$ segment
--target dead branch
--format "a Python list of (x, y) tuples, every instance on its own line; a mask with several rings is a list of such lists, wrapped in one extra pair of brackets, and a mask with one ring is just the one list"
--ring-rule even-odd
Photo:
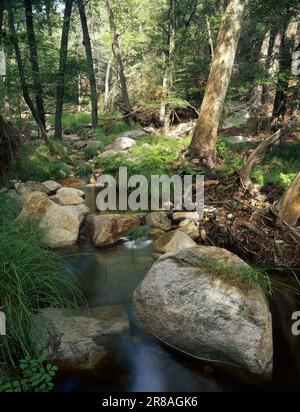
[(253, 191), (253, 184), (251, 180), (250, 174), (255, 163), (262, 157), (264, 153), (278, 141), (286, 136), (300, 127), (300, 117), (297, 118), (281, 129), (277, 131), (277, 132), (266, 139), (256, 148), (244, 166), (241, 172), (240, 177), (241, 182), (244, 187), (250, 191)]

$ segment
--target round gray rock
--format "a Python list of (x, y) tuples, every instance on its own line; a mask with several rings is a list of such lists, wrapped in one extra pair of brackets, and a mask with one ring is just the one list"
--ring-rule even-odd
[(272, 322), (271, 316), (263, 291), (258, 287), (245, 291), (225, 280), (207, 269), (207, 261), (227, 264), (238, 270), (243, 270), (249, 266), (236, 256), (224, 249), (200, 246), (179, 251), (162, 256), (153, 266), (135, 292), (133, 298), (134, 309), (138, 319), (150, 333), (165, 343), (188, 354), (201, 359), (218, 362), (243, 369), (255, 374), (266, 375), (271, 374), (273, 365)]

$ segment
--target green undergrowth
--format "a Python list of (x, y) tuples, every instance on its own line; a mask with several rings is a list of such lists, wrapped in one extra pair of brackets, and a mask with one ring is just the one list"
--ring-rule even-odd
[[(278, 146), (274, 147), (272, 151), (263, 158), (258, 164), (254, 166), (252, 173), (252, 177), (254, 181), (262, 186), (273, 184), (286, 189), (293, 181), (300, 169), (300, 142), (298, 143), (285, 143)], [(218, 142), (218, 150), (224, 162), (224, 164), (217, 170), (220, 172), (230, 176), (240, 171), (245, 161), (249, 156), (249, 150), (254, 150), (258, 145), (254, 143), (233, 144), (221, 138)]]
[(24, 181), (29, 180), (44, 181), (50, 179), (59, 179), (71, 173), (70, 158), (69, 159), (71, 148), (67, 142), (59, 142), (51, 141), (51, 150), (41, 141), (36, 141), (34, 142), (29, 142), (23, 143), (17, 160), (12, 163), (11, 172), (11, 177), (20, 179)]
[(94, 160), (96, 166), (104, 168), (105, 173), (118, 177), (119, 167), (127, 167), (129, 176), (136, 175), (142, 175), (149, 179), (152, 175), (197, 174), (196, 170), (186, 161), (180, 152), (189, 144), (188, 138), (180, 140), (162, 135), (156, 135), (154, 136), (147, 136), (138, 140), (137, 145), (127, 151), (115, 153), (103, 158), (98, 158)]

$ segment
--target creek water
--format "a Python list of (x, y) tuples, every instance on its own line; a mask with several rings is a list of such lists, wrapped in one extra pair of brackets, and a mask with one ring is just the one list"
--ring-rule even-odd
[(111, 305), (122, 305), (127, 311), (130, 323), (130, 330), (122, 335), (118, 342), (117, 350), (106, 365), (94, 376), (64, 375), (59, 376), (56, 387), (56, 391), (88, 391), (92, 392), (111, 391), (127, 392), (142, 391), (175, 391), (191, 392), (248, 391), (257, 390), (261, 391), (280, 390), (300, 390), (300, 337), (293, 336), (291, 332), (292, 321), (291, 317), (293, 312), (300, 309), (300, 304), (290, 302), (282, 298), (271, 303), (274, 328), (274, 373), (272, 381), (267, 384), (258, 384), (255, 378), (250, 382), (233, 375), (226, 370), (215, 367), (177, 353), (163, 346), (156, 340), (147, 334), (136, 322), (132, 309), (131, 300), (133, 291), (141, 281), (156, 259), (154, 251), (145, 229), (145, 238), (135, 243), (124, 239), (116, 246), (105, 249), (96, 249), (86, 240), (82, 238), (78, 245), (64, 252), (70, 265), (81, 272), (80, 283), (90, 307), (95, 307)]

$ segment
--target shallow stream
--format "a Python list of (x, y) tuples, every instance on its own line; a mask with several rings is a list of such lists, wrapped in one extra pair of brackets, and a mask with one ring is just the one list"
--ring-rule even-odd
[(300, 337), (293, 336), (291, 332), (292, 321), (291, 316), (294, 311), (300, 310), (300, 304), (290, 302), (283, 298), (271, 303), (274, 328), (274, 374), (272, 382), (265, 385), (258, 384), (255, 379), (249, 383), (223, 369), (216, 368), (211, 365), (207, 365), (166, 348), (140, 328), (135, 319), (132, 311), (131, 298), (134, 290), (143, 278), (155, 260), (155, 253), (147, 237), (142, 241), (134, 244), (124, 240), (114, 247), (103, 249), (96, 249), (86, 240), (82, 238), (78, 245), (65, 251), (66, 255), (71, 266), (79, 270), (83, 275), (81, 284), (90, 307), (113, 305), (123, 305), (127, 312), (130, 322), (130, 331), (125, 333), (119, 340), (117, 351), (104, 368), (95, 376), (60, 376), (57, 383), (56, 391), (117, 391), (121, 392), (142, 391), (181, 391), (185, 392), (194, 391), (198, 392), (209, 391), (246, 391), (259, 390), (263, 391), (276, 390), (300, 390)]

